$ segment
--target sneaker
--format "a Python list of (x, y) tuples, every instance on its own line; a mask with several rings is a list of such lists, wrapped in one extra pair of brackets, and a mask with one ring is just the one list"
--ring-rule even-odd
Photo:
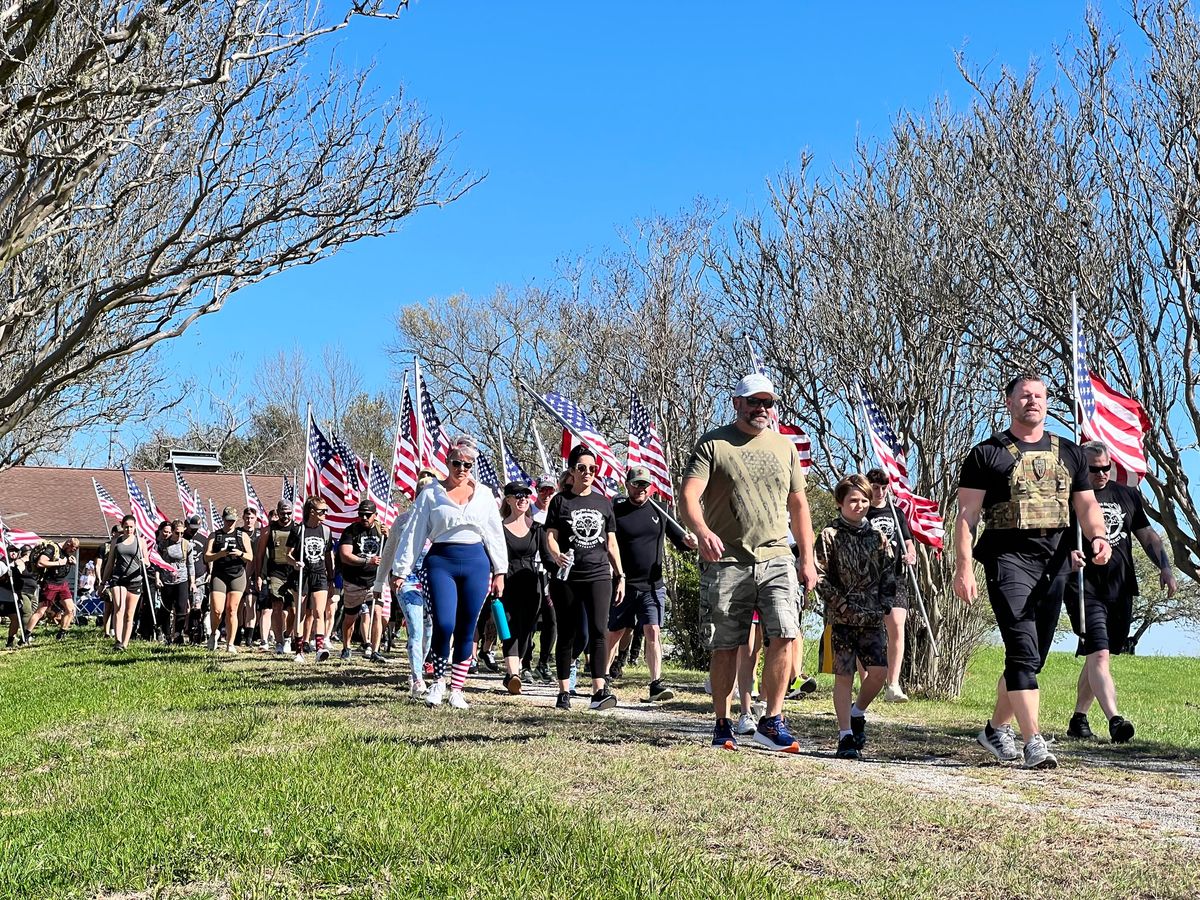
[(552, 679), (547, 664), (542, 664), (532, 671), (542, 683), (550, 683)]
[(481, 660), (485, 666), (489, 671), (494, 673), (498, 671), (498, 666), (494, 652), (490, 650), (483, 654), (482, 655)]
[(1109, 722), (1109, 731), (1112, 742), (1116, 744), (1122, 743), (1126, 743), (1132, 739), (1135, 733), (1135, 729), (1133, 724), (1119, 715), (1115, 715)]
[(6, 645), (6, 649), (14, 649), (15, 636), (10, 636), (7, 640)]
[(728, 718), (718, 718), (715, 723), (713, 733), (711, 745), (712, 749), (719, 749), (735, 751), (739, 748)]
[(476, 659), (472, 657), (468, 670), (468, 675), (476, 675), (479, 670), (478, 664)]
[(520, 670), (519, 677), (523, 684), (531, 684), (535, 681), (533, 671), (527, 667)]
[(1052, 769), (1057, 767), (1057, 759), (1048, 749), (1045, 739), (1039, 734), (1035, 734), (1024, 744), (1024, 769)]
[(607, 710), (616, 706), (618, 702), (617, 698), (606, 686), (592, 695), (590, 703), (590, 709), (595, 710)]
[(866, 742), (866, 716), (855, 716), (851, 715), (850, 721), (856, 748), (861, 751), (865, 746)]
[(55, 635), (55, 640), (60, 641), (64, 640), (66, 635), (66, 631), (60, 628)]
[(503, 684), (509, 694), (516, 695), (520, 694), (522, 690), (522, 678), (518, 675), (506, 675), (503, 680)]
[(1015, 734), (1011, 725), (1004, 725), (993, 730), (992, 735), (988, 735), (986, 726), (977, 736), (977, 742), (1002, 762), (1012, 762), (1021, 759), (1021, 753), (1016, 746)]
[(781, 715), (769, 717), (762, 717), (759, 721), (752, 739), (755, 743), (773, 751), (787, 753), (799, 753), (798, 743), (790, 733)]
[(801, 699), (815, 692), (817, 688), (816, 678), (802, 674), (793, 683), (793, 688), (786, 695), (786, 699), (791, 700), (796, 700)]
[(1077, 739), (1088, 740), (1094, 737), (1087, 715), (1084, 713), (1074, 713), (1070, 719), (1067, 731), (1067, 736)]
[(296, 653), (294, 657), (294, 662), (300, 664), (305, 664), (307, 661), (305, 656), (302, 651)]
[(658, 679), (651, 682), (649, 686), (649, 702), (661, 702), (669, 700), (674, 697), (674, 691), (670, 688), (664, 685), (662, 679)]
[(741, 736), (751, 735), (756, 731), (755, 720), (750, 713), (742, 713), (739, 717), (736, 724), (733, 729), (735, 734)]
[(313, 652), (314, 648), (314, 644), (311, 640), (307, 640), (303, 642), (303, 652)]
[(216, 651), (219, 634), (215, 631), (209, 634), (206, 645), (208, 651), (212, 652)]
[(848, 759), (857, 760), (861, 759), (861, 753), (856, 743), (855, 735), (851, 734), (840, 737), (835, 755), (838, 759)]
[(344, 661), (349, 661), (352, 657), (352, 649), (348, 646), (343, 646), (343, 647), (339, 655), (339, 658)]
[(326, 661), (330, 655), (329, 649), (322, 644), (316, 651), (316, 660), (318, 663)]
[(608, 677), (611, 680), (617, 680), (623, 678), (624, 672), (624, 665), (618, 658), (614, 663), (610, 670)]
[(239, 652), (236, 646), (232, 643), (226, 643), (225, 649), (227, 653), (235, 655)]
[(424, 696), (424, 700), (427, 706), (433, 708), (441, 705), (445, 695), (445, 682), (438, 680), (430, 684)]
[(561, 710), (571, 710), (571, 696), (569, 692), (563, 691), (559, 691), (555, 705), (555, 708)]
[(427, 690), (427, 685), (422, 679), (414, 679), (411, 684), (409, 694), (410, 698), (414, 700), (422, 699)]
[(766, 703), (762, 701), (754, 701), (751, 705), (751, 714), (757, 722), (759, 720), (766, 716)]
[(371, 661), (377, 664), (385, 665), (390, 664), (390, 660), (377, 650), (372, 653), (370, 657)]
[(908, 702), (910, 698), (904, 693), (899, 684), (885, 686), (883, 701), (890, 703), (904, 703)]
[(449, 705), (456, 709), (465, 710), (470, 708), (462, 690), (452, 690), (449, 694)]

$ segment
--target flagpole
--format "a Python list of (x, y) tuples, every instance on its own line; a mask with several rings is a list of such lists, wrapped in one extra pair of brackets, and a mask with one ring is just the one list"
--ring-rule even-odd
[[(135, 533), (138, 537), (139, 545), (139, 560), (143, 582), (145, 586), (145, 597), (139, 597), (138, 607), (135, 611), (135, 619), (140, 619), (142, 600), (145, 599), (149, 606), (155, 640), (159, 632), (159, 628), (155, 611), (157, 601), (154, 595), (148, 575), (145, 560), (147, 549), (142, 543), (142, 537), (136, 524), (137, 518), (135, 515)], [(132, 509), (133, 505), (137, 502), (129, 489), (131, 482), (127, 468), (123, 466), (131, 509), (130, 515), (134, 515)]]
[[(923, 598), (917, 576), (915, 563), (911, 565), (904, 561), (903, 563), (906, 575), (911, 581), (917, 603), (935, 658), (940, 657), (940, 653)], [(855, 387), (859, 400), (859, 409), (862, 413), (866, 429), (864, 433), (867, 443), (871, 445), (870, 432), (870, 423), (867, 419), (865, 401), (860, 384), (856, 383)], [(903, 545), (902, 531), (889, 476), (889, 491), (892, 495), (892, 499), (888, 501), (891, 508), (896, 534), (901, 536), (900, 544)]]
[(542, 465), (542, 473), (549, 474), (554, 471), (550, 466), (546, 452), (535, 424), (531, 416), (530, 423), (530, 429), (532, 433), (537, 451)]
[(421, 387), (422, 383), (418, 358), (414, 355), (413, 359), (414, 379), (414, 389), (416, 393), (416, 403), (414, 407), (415, 435), (418, 474), (422, 468), (435, 469), (432, 465), (426, 466), (424, 433), (425, 427), (424, 414), (422, 403)]
[[(598, 452), (591, 442), (590, 442), (572, 426), (558, 415), (541, 396), (526, 384), (523, 379), (517, 376), (518, 385), (533, 397), (541, 407), (547, 411), (552, 417), (571, 433), (599, 459)], [(653, 499), (649, 499), (650, 503), (668, 520), (683, 532), (688, 532), (675, 518)]]
[(13, 596), (14, 612), (19, 624), (22, 637), (22, 642), (27, 644), (30, 633), (26, 627), (26, 618), (22, 598), (15, 585), (15, 581), (12, 574), (15, 564), (15, 560), (9, 549), (11, 545), (9, 541), (5, 540), (5, 536), (8, 532), (7, 526), (3, 522), (2, 516), (0, 516), (0, 548), (8, 565), (8, 575), (10, 586), (10, 590)]
[[(394, 488), (395, 484), (397, 460), (402, 424), (404, 405), (404, 399), (408, 391), (408, 373), (406, 369), (403, 377), (401, 398), (398, 404), (395, 433), (393, 440), (393, 453), (389, 475), (389, 485)], [(389, 492), (389, 501), (391, 495)]]
[[(1071, 291), (1072, 323), (1072, 374), (1074, 419), (1074, 438), (1077, 445), (1081, 442), (1081, 412), (1079, 398), (1079, 374), (1081, 363), (1082, 337), (1078, 315), (1077, 296), (1076, 290)], [(1084, 637), (1086, 633), (1086, 623), (1084, 589), (1084, 572), (1082, 567), (1076, 572), (1079, 610), (1079, 636)], [(1076, 548), (1082, 555), (1083, 551), (1082, 524), (1076, 515)]]

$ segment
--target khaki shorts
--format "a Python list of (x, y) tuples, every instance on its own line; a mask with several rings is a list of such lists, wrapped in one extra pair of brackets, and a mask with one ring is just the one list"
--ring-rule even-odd
[(790, 554), (754, 564), (731, 562), (705, 564), (700, 577), (699, 602), (702, 633), (710, 650), (731, 650), (745, 644), (749, 639), (753, 616), (757, 609), (765, 638), (794, 639), (800, 634), (800, 608), (797, 602), (798, 584), (794, 559)]
[[(343, 607), (347, 615), (356, 615), (360, 614), (371, 615), (376, 602), (371, 588), (348, 584), (344, 584)], [(379, 602), (382, 616), (386, 621), (390, 616), (390, 598), (386, 600), (381, 599)]]

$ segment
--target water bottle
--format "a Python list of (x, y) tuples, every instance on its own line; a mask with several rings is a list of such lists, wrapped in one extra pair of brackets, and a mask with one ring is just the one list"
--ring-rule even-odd
[(571, 570), (575, 559), (573, 548), (564, 555), (565, 559), (557, 574), (557, 578), (564, 581), (568, 579)]
[(491, 601), (491, 613), (496, 629), (498, 638), (502, 641), (506, 641), (511, 639), (511, 634), (507, 619), (505, 610), (500, 597), (494, 596)]

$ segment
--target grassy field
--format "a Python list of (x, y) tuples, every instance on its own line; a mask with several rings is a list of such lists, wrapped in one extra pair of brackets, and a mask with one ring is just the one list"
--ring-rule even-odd
[[(832, 710), (827, 690), (788, 709), (806, 751), (796, 758), (757, 752), (715, 753), (706, 749), (709, 721), (699, 673), (673, 672), (672, 681), (694, 686), (661, 711), (636, 706), (645, 678), (622, 685), (623, 714), (554, 713), (549, 694), (514, 699), (500, 693), (495, 679), (475, 680), (471, 711), (429, 710), (403, 700), (396, 672), (352, 663), (303, 668), (253, 655), (226, 658), (140, 645), (118, 657), (87, 631), (0, 658), (0, 847), (0, 896), (25, 897), (756, 897), (1194, 897), (1200, 894), (1200, 838), (1193, 811), (1200, 796), (1200, 659), (1120, 659), (1115, 666), (1125, 714), (1138, 724), (1139, 740), (1128, 747), (1058, 745), (1064, 766), (1053, 773), (1024, 773), (992, 765), (970, 744), (986, 713), (1000, 658), (993, 650), (979, 655), (960, 702), (885, 707), (875, 716), (867, 763), (832, 760)], [(1070, 713), (1077, 663), (1056, 655), (1046, 674), (1046, 732), (1055, 732)]]

